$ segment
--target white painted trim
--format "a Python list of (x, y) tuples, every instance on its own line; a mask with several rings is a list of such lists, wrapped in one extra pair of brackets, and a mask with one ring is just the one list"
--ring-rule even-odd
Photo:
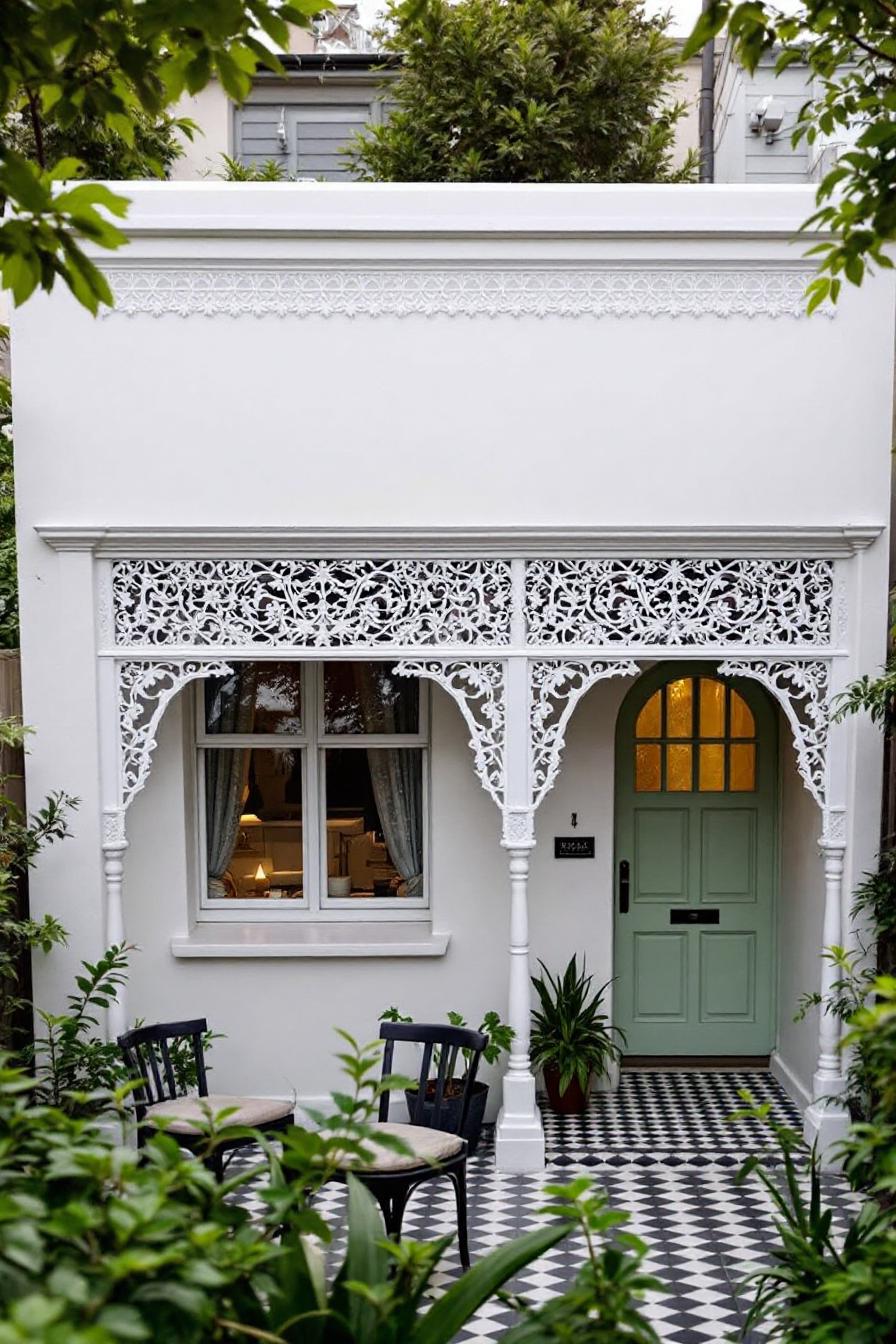
[(400, 922), (363, 924), (356, 921), (273, 924), (247, 922), (225, 924), (206, 923), (190, 934), (174, 936), (170, 942), (171, 953), (177, 959), (336, 958), (357, 958), (440, 957), (445, 955), (451, 938), (451, 933), (433, 931), (428, 924)]
[(769, 1060), (769, 1071), (794, 1103), (805, 1113), (812, 1101), (811, 1088), (802, 1082), (796, 1073), (784, 1060), (777, 1050), (771, 1053)]
[(885, 521), (831, 526), (676, 528), (627, 527), (519, 528), (368, 528), (321, 527), (303, 528), (201, 527), (85, 527), (50, 524), (36, 526), (37, 534), (56, 551), (90, 551), (103, 558), (198, 557), (217, 559), (235, 555), (246, 558), (369, 556), (375, 558), (467, 556), (471, 558), (505, 558), (575, 555), (583, 558), (657, 556), (797, 556), (808, 558), (841, 558), (866, 548), (885, 530)]
[[(144, 238), (144, 245), (128, 248), (128, 261), (152, 248), (153, 237), (168, 243), (180, 237), (281, 237), (287, 245), (303, 238), (478, 238), (499, 241), (516, 238), (621, 239), (634, 243), (647, 238), (713, 238), (739, 243), (743, 253), (758, 239), (792, 240), (815, 207), (814, 186), (801, 184), (777, 186), (705, 185), (696, 192), (692, 185), (618, 184), (241, 183), (179, 182), (129, 182), (126, 193), (132, 205), (122, 226), (131, 238)], [(190, 254), (195, 256), (195, 241), (189, 241)]]

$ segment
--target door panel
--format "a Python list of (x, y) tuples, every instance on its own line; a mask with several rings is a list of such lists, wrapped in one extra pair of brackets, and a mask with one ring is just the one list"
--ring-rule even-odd
[(688, 898), (689, 838), (690, 815), (686, 809), (655, 809), (647, 807), (637, 809), (634, 819), (634, 855), (632, 895), (633, 902), (686, 902)]
[(704, 664), (654, 669), (642, 678), (622, 707), (617, 735), (616, 804), (617, 860), (629, 861), (631, 899), (627, 913), (616, 912), (615, 965), (616, 1023), (626, 1032), (628, 1054), (765, 1054), (772, 1048), (774, 1012), (773, 941), (776, 862), (776, 720), (769, 701), (758, 686), (715, 678)]
[(734, 809), (726, 811), (704, 806), (701, 812), (701, 868), (700, 901), (712, 905), (727, 901), (756, 902), (756, 870), (757, 818), (755, 809)]
[(708, 932), (700, 930), (700, 1022), (713, 1022), (722, 1019), (755, 1022), (755, 964), (756, 934), (751, 932)]
[(633, 978), (634, 998), (632, 1016), (635, 1021), (687, 1021), (688, 1009), (688, 936), (684, 933), (645, 932), (634, 935)]

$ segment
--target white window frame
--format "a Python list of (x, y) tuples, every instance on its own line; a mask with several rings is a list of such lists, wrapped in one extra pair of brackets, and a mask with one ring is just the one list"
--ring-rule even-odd
[[(419, 678), (419, 716), (417, 733), (387, 734), (333, 734), (324, 732), (324, 662), (339, 661), (331, 657), (321, 661), (301, 661), (301, 733), (222, 734), (205, 732), (205, 683), (199, 680), (195, 686), (192, 759), (195, 802), (196, 871), (198, 884), (196, 907), (197, 922), (320, 922), (421, 920), (430, 910), (430, 706), (428, 681)], [(263, 749), (294, 747), (302, 752), (302, 860), (304, 883), (302, 899), (236, 898), (210, 899), (208, 893), (204, 755), (207, 750), (241, 747)], [(325, 752), (329, 749), (363, 750), (376, 747), (401, 747), (421, 751), (424, 859), (422, 896), (398, 898), (355, 897), (335, 898), (327, 895), (326, 788)], [(349, 661), (386, 661), (353, 657)]]

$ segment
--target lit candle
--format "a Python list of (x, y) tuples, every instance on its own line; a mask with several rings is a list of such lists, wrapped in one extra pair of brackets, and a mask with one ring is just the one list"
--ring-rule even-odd
[(268, 878), (261, 863), (258, 864), (254, 877), (256, 892), (261, 893), (266, 893), (268, 889)]

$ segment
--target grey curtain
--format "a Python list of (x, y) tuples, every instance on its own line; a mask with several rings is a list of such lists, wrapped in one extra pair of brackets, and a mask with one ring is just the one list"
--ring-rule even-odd
[[(419, 749), (371, 748), (366, 751), (374, 796), (389, 855), (407, 887), (407, 896), (419, 896), (423, 892), (423, 823), (421, 759)], [(409, 705), (415, 698), (399, 694), (393, 697), (384, 693), (383, 681), (384, 665), (356, 664), (356, 677), (364, 725), (367, 732), (390, 733), (415, 730), (418, 725), (407, 721)]]
[[(207, 749), (205, 753), (205, 781), (208, 896), (214, 900), (228, 895), (223, 879), (231, 860), (237, 840), (249, 754), (246, 748)], [(234, 673), (222, 683), (209, 684), (206, 704), (213, 703), (214, 713), (207, 722), (208, 733), (245, 733), (251, 731), (255, 704), (256, 677), (254, 665), (237, 663)]]

